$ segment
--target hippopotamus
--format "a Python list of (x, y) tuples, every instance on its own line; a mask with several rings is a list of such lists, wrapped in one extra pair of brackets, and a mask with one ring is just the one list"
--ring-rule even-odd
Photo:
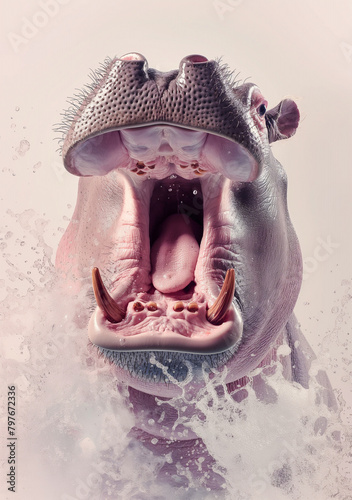
[[(299, 111), (294, 100), (285, 99), (270, 109), (257, 84), (235, 82), (226, 65), (201, 55), (191, 55), (182, 59), (179, 69), (167, 72), (149, 68), (146, 58), (138, 53), (129, 53), (121, 57), (107, 60), (94, 76), (92, 85), (76, 99), (66, 119), (62, 155), (65, 168), (80, 178), (75, 212), (59, 246), (56, 265), (75, 291), (87, 286), (86, 306), (92, 311), (87, 330), (89, 339), (99, 355), (109, 361), (119, 383), (128, 388), (128, 398), (136, 419), (134, 435), (147, 446), (164, 454), (171, 449), (174, 457), (161, 470), (170, 478), (175, 473), (177, 462), (186, 464), (195, 475), (202, 475), (214, 489), (219, 482), (217, 474), (204, 474), (213, 467), (213, 459), (197, 436), (185, 423), (194, 411), (194, 401), (206, 379), (220, 373), (226, 389), (239, 404), (246, 396), (246, 384), (252, 384), (258, 398), (274, 402), (275, 394), (267, 387), (259, 369), (273, 371), (273, 361), (281, 360), (283, 377), (306, 388), (309, 384), (309, 369), (313, 354), (302, 334), (293, 312), (302, 281), (302, 260), (300, 248), (287, 208), (287, 178), (283, 167), (273, 155), (270, 143), (293, 136), (299, 124)], [(181, 421), (179, 411), (167, 401), (181, 395), (184, 400)], [(320, 373), (321, 386), (329, 391), (329, 381)], [(281, 345), (286, 345), (286, 356), (281, 356)], [(91, 302), (93, 288), (96, 304)]]

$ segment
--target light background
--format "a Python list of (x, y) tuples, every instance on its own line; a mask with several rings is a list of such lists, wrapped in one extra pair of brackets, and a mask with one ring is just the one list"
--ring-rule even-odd
[[(107, 57), (137, 51), (147, 57), (150, 66), (164, 71), (177, 68), (181, 59), (188, 54), (199, 53), (210, 59), (220, 56), (242, 78), (257, 83), (272, 108), (284, 97), (295, 98), (301, 113), (301, 123), (295, 138), (272, 145), (274, 153), (284, 166), (289, 178), (289, 205), (291, 217), (297, 232), (306, 264), (305, 277), (296, 310), (303, 331), (325, 366), (338, 395), (351, 403), (351, 221), (352, 63), (352, 5), (351, 1), (221, 0), (138, 1), (134, 0), (89, 2), (81, 0), (19, 1), (15, 3), (2, 1), (1, 32), (2, 63), (1, 68), (1, 159), (2, 250), (0, 285), (1, 298), (6, 298), (8, 286), (16, 286), (22, 296), (31, 285), (42, 279), (37, 263), (42, 251), (53, 258), (58, 242), (73, 210), (76, 197), (77, 179), (64, 171), (52, 130), (66, 104), (66, 98), (88, 81), (87, 74)], [(348, 421), (350, 410), (345, 406), (344, 420)], [(333, 242), (326, 251), (321, 242)], [(20, 245), (25, 233), (28, 243)]]

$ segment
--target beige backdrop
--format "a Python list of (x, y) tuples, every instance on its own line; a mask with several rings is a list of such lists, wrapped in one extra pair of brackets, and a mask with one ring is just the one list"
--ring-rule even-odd
[[(200, 0), (146, 1), (20, 0), (16, 2), (2, 2), (6, 10), (1, 17), (1, 44), (3, 56), (1, 67), (1, 157), (2, 251), (0, 291), (2, 299), (6, 297), (8, 287), (17, 287), (20, 295), (42, 278), (38, 262), (43, 252), (51, 259), (75, 205), (77, 179), (63, 171), (52, 129), (73, 90), (86, 83), (89, 70), (96, 68), (105, 57), (136, 51), (146, 56), (151, 67), (166, 70), (177, 68), (182, 57), (195, 52), (210, 58), (220, 57), (244, 79), (256, 82), (272, 107), (287, 96), (295, 99), (301, 111), (301, 124), (295, 137), (273, 146), (274, 153), (284, 166), (289, 178), (289, 201), (290, 213), (300, 240), (305, 263), (305, 278), (296, 309), (303, 331), (327, 369), (336, 393), (349, 402), (344, 411), (345, 422), (349, 419), (351, 399), (351, 224), (352, 60), (352, 2), (345, 0), (337, 3), (327, 0), (290, 1), (282, 0)], [(6, 339), (12, 332), (2, 332)]]

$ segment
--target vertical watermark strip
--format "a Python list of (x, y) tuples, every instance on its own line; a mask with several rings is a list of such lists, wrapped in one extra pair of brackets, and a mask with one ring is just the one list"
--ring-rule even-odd
[(8, 387), (8, 392), (7, 396), (8, 406), (8, 426), (7, 451), (8, 459), (7, 457), (8, 471), (6, 477), (6, 483), (8, 486), (8, 491), (15, 493), (16, 489), (16, 481), (17, 477), (16, 472), (16, 446), (17, 442), (16, 431), (16, 389), (14, 385)]

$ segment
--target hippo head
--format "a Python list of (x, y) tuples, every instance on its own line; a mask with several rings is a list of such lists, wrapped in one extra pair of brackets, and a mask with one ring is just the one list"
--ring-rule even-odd
[[(289, 218), (286, 199), (287, 181), (282, 165), (273, 157), (269, 143), (293, 135), (298, 125), (299, 113), (295, 103), (287, 99), (269, 111), (265, 100), (257, 86), (251, 83), (237, 84), (226, 67), (198, 55), (188, 56), (181, 61), (179, 69), (165, 73), (149, 68), (144, 57), (135, 52), (106, 62), (90, 88), (73, 107), (66, 128), (62, 152), (65, 167), (70, 172), (81, 177), (75, 214), (61, 241), (57, 256), (57, 266), (75, 284), (85, 284), (92, 272), (96, 302), (88, 326), (89, 339), (102, 355), (111, 361), (120, 378), (132, 386), (155, 395), (171, 395), (178, 392), (177, 384), (189, 379), (196, 380), (205, 370), (225, 370), (227, 383), (241, 378), (260, 364), (280, 336), (293, 310), (301, 283), (301, 256), (298, 242)], [(92, 294), (87, 294), (87, 308), (92, 307)]]

